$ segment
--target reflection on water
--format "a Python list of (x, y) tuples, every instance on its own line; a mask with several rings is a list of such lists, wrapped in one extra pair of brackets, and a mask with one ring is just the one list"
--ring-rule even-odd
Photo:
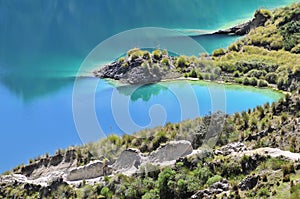
[(122, 94), (128, 96), (130, 96), (131, 101), (135, 102), (136, 101), (140, 99), (144, 101), (148, 101), (150, 100), (152, 96), (156, 96), (163, 90), (168, 90), (168, 88), (167, 87), (162, 85), (163, 84), (146, 84), (148, 85), (136, 86), (131, 85), (127, 86), (123, 86), (117, 87), (117, 90)]
[(57, 92), (59, 89), (67, 86), (72, 84), (74, 80), (74, 78), (70, 77), (71, 78), (64, 77), (66, 78), (48, 78), (42, 77), (32, 78), (16, 76), (11, 75), (9, 76), (2, 76), (0, 79), (1, 84), (6, 85), (14, 95), (18, 97), (21, 101), (25, 102), (29, 102), (33, 100), (37, 97), (41, 97), (47, 95), (51, 95), (51, 93)]

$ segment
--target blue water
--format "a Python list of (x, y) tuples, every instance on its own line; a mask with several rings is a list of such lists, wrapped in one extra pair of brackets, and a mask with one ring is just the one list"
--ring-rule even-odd
[[(126, 0), (91, 0), (87, 2), (73, 0), (57, 1), (41, 1), (1, 0), (0, 5), (0, 93), (1, 100), (0, 107), (1, 142), (0, 149), (0, 172), (7, 170), (31, 158), (48, 152), (52, 153), (58, 148), (65, 148), (71, 145), (78, 145), (82, 143), (78, 135), (73, 121), (72, 108), (72, 93), (74, 77), (81, 63), (88, 54), (98, 43), (119, 32), (134, 28), (151, 26), (169, 28), (183, 31), (193, 29), (210, 32), (237, 22), (244, 21), (251, 18), (255, 10), (261, 7), (273, 8), (295, 2), (294, 0), (254, 0), (250, 1), (224, 0), (190, 0), (183, 3), (179, 0), (154, 1)], [(134, 119), (138, 125), (145, 126), (149, 123), (150, 119), (146, 110), (155, 103), (162, 103), (166, 108), (166, 120), (174, 122), (181, 120), (176, 109), (178, 104), (169, 92), (167, 85), (163, 88), (153, 85), (139, 90), (131, 96), (129, 107)], [(228, 96), (227, 112), (230, 113), (246, 109), (253, 106), (278, 99), (255, 91), (235, 91), (230, 89), (225, 91)], [(115, 132), (121, 133), (120, 129), (115, 124), (110, 110), (109, 99), (113, 88), (106, 82), (101, 82), (96, 95), (97, 102), (96, 106), (98, 118), (105, 133)], [(210, 53), (216, 48), (225, 47), (238, 38), (227, 36), (192, 36), (198, 42)], [(247, 100), (239, 100), (240, 104), (229, 104), (237, 96), (256, 96), (253, 101)], [(205, 99), (205, 88), (197, 85), (193, 86), (196, 91), (198, 99)], [(201, 110), (201, 115), (205, 114), (209, 109), (204, 100)], [(83, 79), (83, 84), (89, 84), (90, 79)], [(121, 88), (120, 94), (125, 92)], [(168, 103), (163, 99), (169, 99)], [(139, 115), (140, 111), (144, 115)]]

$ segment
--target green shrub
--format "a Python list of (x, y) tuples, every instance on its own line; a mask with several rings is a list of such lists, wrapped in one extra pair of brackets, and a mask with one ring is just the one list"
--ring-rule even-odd
[(236, 77), (235, 82), (239, 84), (243, 84), (243, 79), (241, 78), (237, 78)]
[(267, 81), (263, 80), (259, 80), (258, 83), (258, 87), (267, 87), (268, 85)]
[(120, 63), (124, 62), (125, 58), (124, 57), (120, 57), (118, 60), (119, 64)]
[(267, 18), (271, 18), (272, 16), (272, 12), (269, 10), (264, 9), (260, 9), (255, 12), (255, 16), (259, 15), (257, 14), (262, 14), (263, 16)]
[(160, 145), (162, 143), (166, 142), (168, 139), (167, 135), (165, 131), (160, 131), (160, 132), (156, 134), (156, 135), (152, 142), (153, 146), (153, 150), (157, 149)]
[(257, 194), (260, 198), (265, 197), (269, 197), (270, 195), (270, 190), (269, 192), (268, 187), (266, 187), (259, 189), (259, 191), (257, 193)]
[(243, 78), (243, 84), (246, 85), (250, 85), (250, 81), (248, 77), (244, 77), (246, 78)]
[(281, 167), (282, 168), (283, 176), (290, 175), (288, 174), (295, 173), (295, 171), (294, 164), (292, 163), (288, 164), (286, 164)]
[(212, 177), (213, 174), (212, 173), (209, 169), (208, 167), (198, 167), (195, 171), (194, 169), (194, 174), (202, 183), (202, 185), (206, 184), (207, 180), (211, 177)]
[(232, 162), (228, 163), (224, 163), (222, 166), (222, 176), (230, 177), (235, 176), (239, 176), (237, 175), (241, 174), (242, 170), (241, 164), (237, 162)]
[(138, 58), (143, 56), (144, 52), (141, 50), (137, 48), (131, 50), (126, 54), (131, 57), (131, 60), (134, 60)]
[(127, 53), (128, 58), (129, 57), (136, 53), (143, 52), (138, 48), (132, 48), (134, 49), (130, 49)]
[(112, 134), (108, 136), (107, 139), (109, 141), (115, 145), (119, 146), (123, 143), (122, 142), (121, 138), (117, 135)]
[(170, 168), (166, 168), (159, 174), (158, 181), (159, 192), (160, 198), (173, 198), (174, 193), (173, 186), (174, 184), (175, 186), (175, 178), (176, 172)]
[(168, 51), (165, 49), (161, 51), (162, 53), (162, 55), (167, 56), (168, 55)]
[(270, 45), (271, 49), (274, 50), (278, 50), (283, 48), (283, 42), (281, 41), (273, 41)]
[(143, 55), (143, 59), (150, 60), (151, 58), (151, 56), (149, 52), (148, 51), (144, 51)]
[(157, 49), (158, 50), (154, 50), (152, 53), (153, 57), (157, 60), (160, 60), (162, 58), (162, 54), (161, 50)]
[(219, 49), (217, 49), (213, 51), (212, 55), (216, 57), (220, 56), (225, 55), (226, 52), (225, 49), (221, 48)]
[(209, 75), (209, 80), (211, 80), (212, 81), (217, 79), (218, 77), (218, 75), (213, 73), (212, 73), (210, 74)]
[(254, 77), (252, 77), (251, 79), (250, 77), (249, 84), (253, 86), (257, 86), (257, 82), (258, 83), (256, 78)]
[(272, 84), (276, 84), (278, 76), (276, 73), (272, 72), (268, 73), (265, 77), (265, 80), (270, 83)]
[(277, 81), (277, 85), (278, 89), (283, 90), (284, 89), (285, 81), (283, 78), (279, 78)]
[(210, 186), (213, 184), (222, 180), (222, 177), (218, 175), (216, 175), (212, 177), (207, 180), (207, 185)]
[(290, 182), (290, 174), (288, 174), (284, 176), (283, 177), (282, 181), (285, 182)]
[(240, 72), (238, 71), (234, 71), (233, 76), (236, 77), (240, 77)]
[(191, 72), (190, 71), (189, 77), (196, 78), (197, 78), (197, 74), (195, 70), (193, 68)]
[(150, 190), (151, 191), (145, 193), (142, 197), (142, 199), (159, 199), (160, 198), (159, 195), (159, 190), (157, 189), (154, 189)]
[(110, 198), (112, 194), (111, 195), (110, 191), (108, 187), (103, 187), (101, 190), (101, 195), (105, 196), (106, 198)]
[(161, 60), (161, 64), (166, 66), (170, 66), (170, 62), (168, 58), (164, 58)]
[(298, 183), (298, 184), (293, 186), (290, 188), (290, 192), (291, 194), (290, 199), (298, 199), (300, 195), (300, 183)]
[(279, 158), (270, 158), (266, 163), (268, 167), (269, 167), (273, 170), (277, 170), (281, 169), (284, 164), (285, 166), (287, 162), (286, 161)]
[(176, 67), (182, 68), (188, 66), (188, 63), (185, 57), (183, 56), (179, 56), (176, 61)]
[(237, 70), (237, 69), (233, 63), (225, 62), (221, 62), (223, 63), (216, 65), (220, 67), (222, 71), (230, 73), (232, 73)]
[(229, 52), (230, 51), (234, 51), (238, 52), (240, 50), (237, 44), (235, 43), (234, 43), (232, 44), (228, 47)]
[(258, 79), (259, 79), (265, 76), (267, 73), (265, 70), (261, 70), (253, 69), (249, 71), (246, 75), (248, 77), (254, 77)]
[(128, 62), (124, 62), (124, 64), (123, 62), (121, 66), (125, 68), (128, 68), (129, 66)]
[(204, 73), (202, 76), (204, 80), (209, 80), (210, 78), (210, 74), (208, 73)]
[(295, 53), (299, 54), (300, 52), (300, 44), (297, 44), (296, 46), (291, 49), (292, 54), (293, 53)]
[(199, 74), (197, 75), (199, 79), (199, 80), (203, 80), (203, 77), (201, 73), (197, 73)]
[(300, 37), (298, 36), (300, 35), (296, 34), (300, 32), (300, 21), (298, 20), (296, 21), (292, 20), (288, 22), (281, 27), (281, 33), (284, 38), (284, 49), (288, 51), (289, 51), (295, 47), (299, 42)]

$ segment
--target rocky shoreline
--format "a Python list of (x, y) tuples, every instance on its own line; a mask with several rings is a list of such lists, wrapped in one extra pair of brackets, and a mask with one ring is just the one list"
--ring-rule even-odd
[(257, 10), (255, 14), (253, 19), (244, 23), (237, 25), (228, 29), (222, 30), (220, 30), (212, 34), (225, 34), (242, 36), (248, 34), (251, 30), (257, 28), (255, 27), (263, 26), (267, 20), (271, 18), (271, 16), (265, 11), (261, 10)]
[[(147, 51), (143, 52), (138, 49), (133, 49), (134, 52), (129, 52), (127, 56), (124, 58), (106, 65), (97, 70), (93, 71), (93, 76), (100, 78), (106, 78), (110, 79), (117, 80), (124, 84), (146, 84), (153, 83), (168, 79), (174, 79), (183, 76), (175, 70), (174, 62), (174, 58), (170, 56), (161, 54), (157, 56), (151, 54)], [(136, 54), (145, 53), (141, 56), (136, 55)]]

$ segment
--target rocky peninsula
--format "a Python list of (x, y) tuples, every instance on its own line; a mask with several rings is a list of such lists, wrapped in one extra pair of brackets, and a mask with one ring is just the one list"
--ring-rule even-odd
[(265, 22), (272, 17), (272, 15), (270, 11), (262, 9), (258, 10), (257, 10), (254, 15), (254, 18), (249, 21), (224, 30), (220, 30), (212, 34), (226, 34), (237, 35), (242, 36), (248, 34), (251, 30), (256, 28), (260, 26), (264, 26)]

